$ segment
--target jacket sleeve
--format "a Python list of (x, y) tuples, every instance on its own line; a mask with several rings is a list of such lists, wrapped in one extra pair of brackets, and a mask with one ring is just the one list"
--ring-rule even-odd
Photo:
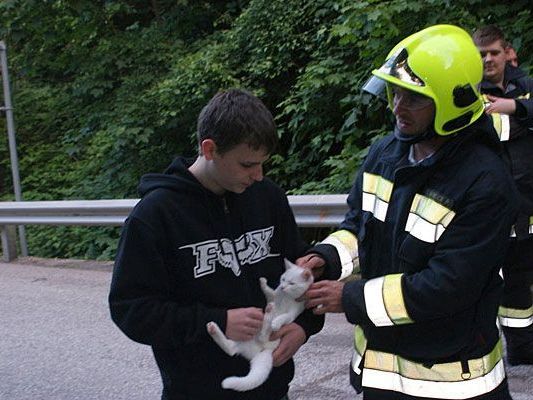
[(206, 323), (214, 320), (224, 331), (226, 324), (226, 310), (218, 308), (208, 307), (200, 303), (188, 304), (180, 304), (171, 300), (171, 278), (168, 270), (163, 261), (161, 244), (163, 241), (158, 239), (154, 231), (149, 225), (134, 217), (129, 217), (123, 229), (114, 268), (109, 297), (109, 303), (112, 320), (132, 340), (159, 348), (174, 348), (201, 341), (211, 340), (206, 332)]
[(514, 100), (517, 104), (517, 110), (515, 116), (519, 123), (529, 128), (533, 128), (533, 79), (526, 77), (524, 80), (524, 95)]
[(492, 179), (488, 172), (470, 190), (462, 204), (458, 208), (453, 218), (436, 244), (435, 250), (426, 267), (418, 272), (409, 274), (403, 273), (388, 275), (371, 279), (347, 283), (344, 288), (342, 301), (347, 318), (351, 323), (369, 323), (379, 327), (421, 322), (448, 317), (475, 305), (480, 298), (483, 290), (497, 271), (502, 261), (511, 225), (516, 215), (516, 195), (512, 187), (499, 180)]
[[(302, 238), (296, 223), (294, 215), (284, 192), (281, 197), (280, 211), (281, 209), (279, 225), (282, 230), (284, 249), (284, 256), (293, 262), (310, 247)], [(302, 327), (306, 334), (306, 339), (320, 331), (323, 327), (325, 319), (324, 315), (314, 315), (311, 310), (305, 310), (301, 315), (296, 318), (295, 323)]]
[(308, 253), (318, 253), (326, 262), (326, 269), (321, 279), (340, 280), (360, 271), (359, 270), (358, 235), (360, 230), (361, 220), (362, 196), (362, 181), (364, 166), (359, 171), (357, 178), (349, 193), (347, 201), (349, 209), (345, 216), (343, 221), (337, 230), (329, 235), (322, 241), (309, 250)]

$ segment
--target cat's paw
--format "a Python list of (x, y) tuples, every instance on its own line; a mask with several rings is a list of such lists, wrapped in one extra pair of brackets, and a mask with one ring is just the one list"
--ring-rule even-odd
[(267, 279), (264, 277), (260, 277), (259, 280), (261, 287), (265, 287), (267, 284)]
[(273, 312), (274, 308), (274, 303), (270, 302), (270, 304), (269, 302), (265, 308), (265, 314), (269, 314)]
[(212, 336), (216, 334), (216, 325), (215, 323), (211, 321), (212, 322), (207, 323), (206, 326), (208, 333)]
[(277, 318), (276, 318), (272, 321), (271, 326), (271, 327), (273, 331), (277, 331), (281, 328), (283, 321), (281, 319)]

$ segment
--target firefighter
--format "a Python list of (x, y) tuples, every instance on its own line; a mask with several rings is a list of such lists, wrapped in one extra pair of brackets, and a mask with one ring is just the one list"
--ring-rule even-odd
[[(305, 296), (307, 306), (317, 314), (342, 311), (355, 327), (354, 351), (351, 363), (351, 383), (357, 391), (364, 391), (364, 400), (409, 399), (510, 399), (502, 355), (502, 345), (496, 323), (503, 284), (499, 272), (507, 245), (506, 240), (517, 212), (517, 193), (499, 155), (499, 143), (477, 88), (482, 78), (481, 57), (469, 34), (453, 25), (435, 25), (407, 37), (392, 49), (382, 67), (371, 72), (373, 76), (362, 89), (377, 95), (385, 92), (396, 121), (393, 132), (371, 146), (348, 197), (349, 210), (339, 228), (296, 262), (310, 268), (324, 279), (313, 284)], [(360, 268), (361, 279), (343, 279)]]
[(490, 115), (504, 149), (503, 155), (511, 172), (520, 195), (520, 212), (510, 234), (510, 247), (503, 265), (504, 292), (499, 313), (499, 318), (507, 343), (507, 359), (511, 365), (533, 364), (533, 302), (531, 290), (533, 266), (533, 81), (524, 71), (507, 63), (506, 41), (503, 32), (496, 26), (490, 25), (474, 31), (473, 38), (483, 59), (484, 73), (480, 88), (486, 99), (486, 113)]

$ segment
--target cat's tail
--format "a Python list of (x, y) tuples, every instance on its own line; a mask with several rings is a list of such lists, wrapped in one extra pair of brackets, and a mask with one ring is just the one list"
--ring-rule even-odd
[(222, 381), (222, 387), (226, 389), (231, 389), (237, 391), (246, 391), (254, 389), (264, 383), (267, 379), (272, 369), (273, 363), (272, 350), (268, 349), (262, 351), (253, 357), (250, 363), (250, 370), (247, 376), (239, 377), (228, 377)]

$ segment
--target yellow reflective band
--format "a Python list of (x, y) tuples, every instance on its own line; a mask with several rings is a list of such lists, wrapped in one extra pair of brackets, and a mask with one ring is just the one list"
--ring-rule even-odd
[[(509, 115), (505, 114), (493, 113), (489, 116), (491, 116), (493, 125), (501, 141), (508, 141), (510, 137), (510, 126)], [(491, 103), (486, 95), (482, 95), (484, 102), (486, 108)], [(530, 98), (528, 92), (527, 95), (518, 97), (519, 100), (521, 98), (526, 99)]]
[(448, 208), (432, 199), (428, 197), (416, 194), (413, 200), (411, 207), (410, 212), (418, 215), (423, 218), (427, 221), (433, 224), (441, 223), (446, 227), (449, 223), (455, 214), (455, 213)]
[(351, 366), (353, 370), (357, 375), (361, 374), (361, 362), (363, 355), (366, 351), (367, 341), (365, 336), (360, 326), (356, 325), (354, 331), (354, 350), (352, 356), (351, 362)]
[(354, 273), (359, 272), (359, 267), (358, 248), (357, 239), (355, 235), (349, 231), (345, 230), (339, 230), (329, 235), (321, 244), (328, 244), (334, 246), (338, 253), (341, 264), (341, 275), (339, 280), (343, 279)]
[(351, 232), (347, 230), (340, 230), (329, 235), (338, 239), (344, 246), (349, 253), (352, 259), (358, 257), (358, 244), (356, 236)]
[(503, 135), (504, 128), (503, 124), (504, 122), (501, 117), (501, 114), (497, 113), (492, 113), (490, 115), (492, 119), (493, 126), (497, 134), (500, 139), (500, 141), (507, 141), (504, 137), (504, 135), (502, 139), (502, 133)]
[(485, 375), (493, 369), (498, 362), (502, 359), (503, 349), (500, 339), (491, 352), (483, 357), (476, 359), (468, 360), (469, 373), (466, 377), (460, 362), (455, 362), (435, 364), (429, 368), (419, 363), (414, 362), (393, 354), (368, 349), (365, 353), (365, 360), (364, 367), (374, 369), (396, 373), (407, 378), (440, 382), (448, 382), (463, 381), (469, 379), (474, 379)]
[(413, 323), (412, 319), (409, 316), (405, 306), (402, 289), (401, 282), (403, 274), (393, 274), (385, 276), (383, 287), (383, 295), (385, 307), (388, 315), (395, 325)]
[(510, 137), (510, 124), (509, 115), (496, 113), (492, 113), (491, 116), (494, 127), (501, 141), (508, 141)]
[(365, 355), (362, 386), (402, 392), (409, 395), (434, 398), (464, 399), (481, 395), (494, 389), (505, 379), (505, 374), (502, 357), (502, 345), (500, 340), (493, 350), (488, 354), (478, 359), (468, 360), (468, 373), (464, 372), (460, 362), (436, 364), (428, 368), (421, 364), (413, 362), (393, 354), (370, 350), (366, 350)]
[(381, 277), (368, 280), (365, 284), (364, 289), (364, 295), (367, 314), (370, 320), (377, 326), (389, 326), (402, 324), (413, 323), (407, 312), (403, 296), (401, 284), (402, 274), (392, 274)]
[(354, 330), (354, 348), (361, 356), (365, 353), (367, 345), (367, 340), (362, 329), (360, 325), (355, 325)]
[(374, 325), (378, 327), (385, 326), (390, 326), (394, 325), (393, 321), (390, 318), (385, 307), (383, 296), (383, 289), (384, 277), (380, 277), (371, 279), (366, 282), (363, 289), (367, 315)]
[(498, 137), (501, 137), (501, 128), (502, 130), (501, 123), (501, 119), (499, 118), (499, 114), (495, 113), (491, 114), (490, 113), (492, 120), (493, 126), (496, 131), (498, 135)]
[(529, 326), (533, 324), (533, 306), (526, 309), (521, 309), (509, 308), (501, 306), (499, 308), (498, 314), (500, 325), (513, 328), (524, 328)]
[(516, 318), (527, 318), (533, 316), (533, 306), (530, 307), (526, 309), (509, 308), (507, 307), (500, 306), (499, 309), (498, 315), (501, 316)]
[(385, 219), (393, 187), (392, 182), (380, 176), (366, 172), (363, 172), (363, 179), (362, 210), (370, 212), (374, 215), (374, 217), (383, 222)]
[(423, 241), (430, 243), (434, 243), (438, 240), (455, 216), (455, 212), (451, 210), (443, 205), (428, 197), (416, 194), (413, 200), (405, 229), (408, 232), (413, 236)]
[(372, 174), (364, 171), (363, 178), (363, 191), (367, 193), (375, 194), (381, 199), (387, 202), (389, 201), (391, 196), (393, 185), (390, 181), (378, 175)]

